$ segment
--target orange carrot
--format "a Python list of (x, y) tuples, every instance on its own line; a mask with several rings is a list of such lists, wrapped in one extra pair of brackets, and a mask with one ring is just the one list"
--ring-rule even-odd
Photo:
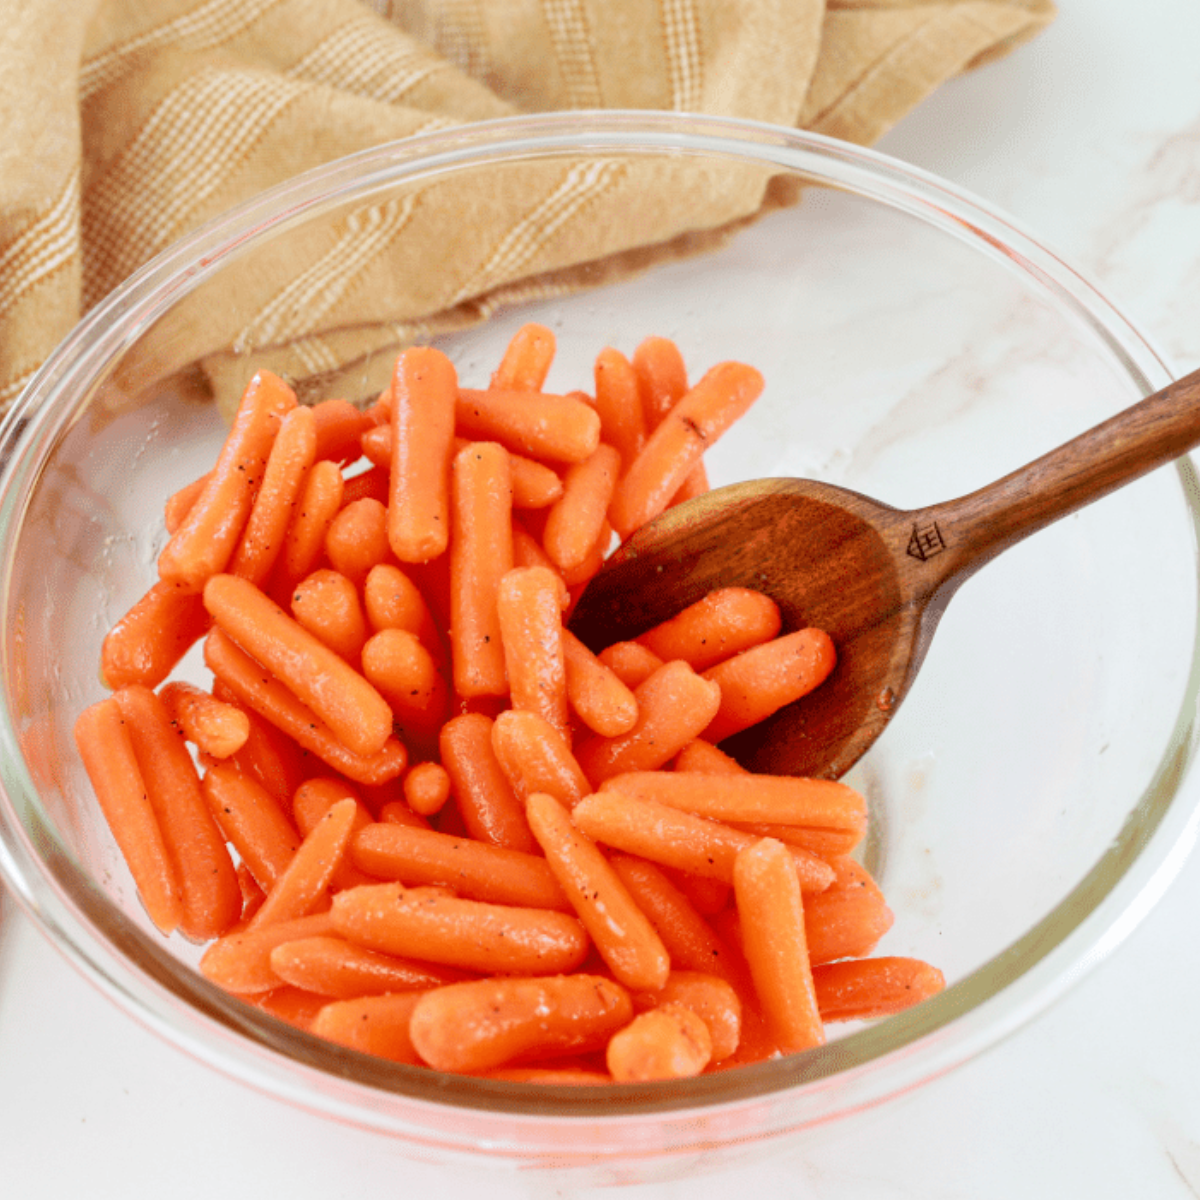
[(658, 934), (593, 841), (573, 823), (565, 807), (546, 793), (533, 793), (526, 802), (530, 825), (546, 856), (546, 860), (605, 963), (620, 982), (633, 989), (654, 991), (663, 986), (670, 968), (670, 958)]
[(438, 762), (421, 762), (412, 767), (405, 776), (403, 782), (404, 795), (409, 807), (420, 815), (431, 816), (439, 812), (449, 798), (451, 790), (450, 776)]
[[(246, 741), (229, 759), (232, 764), (262, 785), (282, 806), (286, 806), (306, 776), (306, 753), (289, 737), (265, 719), (217, 677), (213, 684), (213, 697), (240, 710), (247, 718), (249, 731)], [(252, 662), (238, 651), (245, 663)]]
[(304, 750), (357, 783), (379, 784), (402, 775), (407, 763), (405, 746), (390, 736), (379, 753), (363, 757), (348, 749), (332, 730), (285, 685), (268, 673), (219, 629), (214, 629), (205, 641), (205, 663), (238, 701), (290, 736)]
[(186, 739), (196, 745), (199, 750), (216, 758), (223, 758), (234, 754), (244, 746), (250, 735), (250, 720), (246, 713), (235, 705), (229, 704), (196, 686), (182, 681), (173, 681), (163, 685), (159, 692), (159, 696), (167, 711), (169, 719)]
[(589, 729), (600, 736), (612, 738), (628, 733), (636, 723), (638, 715), (637, 701), (629, 687), (570, 631), (565, 629), (562, 634), (567, 696), (570, 709)]
[(315, 421), (311, 408), (297, 407), (284, 415), (273, 443), (243, 531), (229, 562), (228, 571), (260, 585), (266, 580), (282, 549), (284, 540), (296, 503), (315, 457), (317, 438)]
[(371, 417), (349, 401), (339, 398), (330, 398), (313, 405), (311, 409), (315, 427), (316, 439), (315, 460), (331, 460), (343, 467), (357, 460), (360, 454), (360, 445), (363, 434), (372, 424)]
[(866, 801), (861, 794), (840, 781), (744, 773), (719, 775), (692, 773), (646, 771), (626, 773), (605, 780), (602, 790), (615, 790), (638, 799), (656, 802), (714, 820), (747, 822), (758, 821), (852, 832), (860, 837), (865, 831), (867, 819)]
[(366, 620), (358, 590), (347, 577), (332, 569), (319, 569), (300, 581), (293, 590), (290, 605), (292, 614), (302, 627), (341, 657), (352, 663), (357, 661), (367, 637)]
[(686, 477), (668, 504), (669, 508), (706, 493), (710, 490), (708, 474), (703, 460), (696, 463)]
[(712, 974), (673, 969), (664, 987), (658, 992), (634, 994), (633, 1000), (635, 1011), (643, 1012), (669, 1004), (680, 1004), (691, 1010), (704, 1021), (711, 1038), (712, 1061), (719, 1062), (737, 1051), (741, 1030), (741, 1002), (735, 989), (727, 980)]
[(940, 992), (946, 986), (943, 973), (926, 962), (912, 958), (894, 956), (841, 961), (813, 966), (814, 989), (822, 1020), (831, 1021), (872, 1019), (900, 1012)]
[(363, 583), (362, 594), (367, 620), (372, 632), (390, 628), (406, 630), (416, 635), (431, 654), (437, 654), (440, 649), (440, 641), (427, 604), (418, 587), (397, 565), (384, 563), (373, 567)]
[[(386, 824), (396, 824), (414, 828), (427, 829), (432, 827), (428, 819), (412, 810), (405, 800), (393, 800), (383, 804), (379, 811), (379, 822)], [(443, 810), (441, 815), (444, 823), (447, 811), (456, 812), (455, 804), (449, 803)], [(443, 827), (440, 832), (448, 832)]]
[(498, 367), (491, 376), (490, 387), (495, 390), (538, 391), (542, 388), (556, 352), (556, 338), (552, 331), (544, 325), (530, 322), (523, 325), (511, 339)]
[(374, 500), (386, 506), (390, 489), (389, 470), (373, 465), (371, 468), (348, 475), (345, 479), (341, 507), (345, 507), (364, 499)]
[(264, 891), (268, 893), (285, 870), (301, 842), (299, 834), (276, 800), (254, 780), (243, 775), (234, 767), (226, 763), (217, 763), (206, 771), (202, 779), (202, 790), (211, 812), (225, 837), (236, 850)]
[(496, 716), (491, 731), (491, 744), (497, 760), (517, 799), (523, 803), (533, 792), (546, 792), (570, 809), (592, 788), (574, 757), (569, 742), (556, 728), (534, 713), (509, 710)]
[(579, 974), (570, 976), (480, 980), (455, 984), (425, 993), (413, 1011), (410, 1033), (421, 1059), (436, 1069), (455, 1072), (479, 1072), (519, 1059), (598, 1049), (633, 1016), (628, 991), (602, 976)]
[(615, 448), (619, 455), (619, 470), (626, 470), (643, 447), (646, 435), (646, 426), (635, 370), (627, 358), (614, 348), (606, 347), (599, 352), (594, 364), (595, 406), (600, 419), (602, 440)]
[(674, 407), (649, 437), (642, 451), (618, 484), (609, 512), (609, 519), (622, 539), (663, 511), (700, 457), (757, 398), (763, 387), (762, 375), (753, 368), (736, 363), (722, 363), (712, 368)]
[(731, 884), (713, 878), (701, 877), (668, 865), (662, 865), (662, 871), (679, 891), (683, 893), (701, 916), (707, 919), (724, 910), (728, 904), (732, 893)]
[(390, 880), (411, 886), (438, 884), (451, 888), (466, 898), (494, 903), (571, 912), (571, 907), (544, 858), (438, 832), (395, 824), (375, 823), (357, 832), (350, 847), (353, 861), (360, 869), (379, 880)]
[(635, 640), (663, 660), (684, 659), (699, 673), (743, 651), (771, 640), (779, 633), (781, 622), (778, 606), (770, 597), (748, 588), (727, 587), (714, 590), (673, 617), (642, 634)]
[(711, 722), (720, 704), (720, 688), (698, 676), (685, 662), (666, 663), (637, 688), (634, 693), (639, 717), (630, 731), (615, 738), (590, 737), (577, 747), (576, 756), (584, 772), (595, 786), (611, 776), (634, 770), (652, 771), (666, 763)]
[(232, 859), (205, 801), (195, 766), (163, 700), (144, 685), (131, 685), (114, 692), (160, 832), (180, 886), (181, 902), (179, 929), (194, 940), (206, 940), (227, 932), (241, 914), (242, 899)]
[(683, 773), (714, 774), (747, 774), (751, 773), (732, 757), (712, 744), (701, 739), (696, 739), (683, 748), (674, 760), (673, 767), (675, 771)]
[(410, 991), (332, 1001), (321, 1008), (311, 1025), (311, 1033), (354, 1050), (400, 1063), (416, 1064), (420, 1062), (409, 1034), (411, 1017), (422, 991)]
[(452, 476), (452, 542), (449, 556), (451, 613), (449, 629), (454, 689), (463, 697), (507, 694), (508, 686), (496, 600), (501, 580), (512, 567), (511, 483), (507, 452), (496, 443), (473, 443), (454, 457)]
[(84, 709), (74, 724), (75, 743), (103, 814), (132, 875), (140, 897), (152, 922), (164, 933), (170, 934), (180, 922), (183, 910), (180, 883), (149, 799), (121, 708), (111, 696)]
[(155, 583), (109, 631), (103, 641), (101, 651), (101, 675), (106, 686), (114, 689), (136, 682), (155, 688), (163, 682), (193, 644), (203, 636), (212, 623), (199, 594), (185, 591), (176, 585), (160, 581)]
[(537, 714), (565, 736), (568, 728), (567, 688), (564, 656), (560, 580), (553, 572), (544, 568), (515, 568), (504, 575), (498, 586), (496, 604), (505, 665), (513, 709)]
[(613, 854), (610, 859), (612, 867), (654, 927), (667, 950), (674, 970), (700, 972), (728, 979), (732, 977), (730, 949), (701, 916), (686, 896), (657, 865), (644, 859), (625, 854)]
[(174, 533), (182, 523), (211, 478), (211, 471), (179, 489), (170, 495), (164, 505), (164, 527), (169, 535)]
[(445, 552), (449, 537), (449, 475), (454, 433), (457, 373), (445, 353), (430, 347), (413, 347), (399, 354), (392, 376), (392, 451), (387, 518), (387, 538), (393, 552), (401, 562), (426, 562)]
[(688, 385), (686, 366), (676, 343), (665, 337), (649, 336), (635, 348), (631, 362), (643, 410), (646, 431), (654, 431), (687, 391)]
[(609, 1040), (605, 1061), (614, 1081), (620, 1083), (689, 1078), (700, 1074), (712, 1059), (712, 1039), (705, 1022), (690, 1008), (678, 1002), (665, 1004), (642, 1013)]
[[(578, 826), (597, 842), (702, 877), (731, 883), (736, 854), (762, 840), (717, 821), (710, 820), (652, 801), (611, 790), (589, 795), (574, 808), (572, 816)], [(805, 892), (820, 892), (831, 886), (835, 871), (821, 859), (796, 847), (785, 847), (796, 875)]]
[(832, 641), (822, 630), (804, 629), (747, 650), (704, 672), (704, 677), (719, 684), (721, 691), (720, 710), (702, 737), (715, 743), (765, 719), (781, 708), (803, 697), (822, 683), (834, 668), (836, 656)]
[(249, 923), (252, 928), (307, 915), (321, 906), (327, 897), (330, 884), (338, 867), (342, 863), (358, 811), (358, 801), (347, 797), (333, 805), (304, 839), (282, 872), (278, 875), (263, 904)]
[(805, 906), (806, 928), (810, 960), (814, 965), (850, 957), (858, 958), (870, 954), (880, 939), (893, 925), (893, 915), (876, 883), (864, 867), (849, 858), (835, 861), (835, 881), (825, 892), (807, 897)]
[(530, 831), (523, 806), (514, 794), (493, 750), (492, 737), (493, 720), (482, 714), (468, 713), (451, 719), (443, 726), (439, 736), (441, 760), (450, 777), (458, 809), (466, 829), (475, 840), (526, 852), (534, 852), (537, 845)]
[[(319, 776), (307, 780), (296, 789), (292, 798), (291, 813), (293, 822), (302, 838), (308, 838), (336, 804), (348, 800), (353, 801), (355, 810), (350, 833), (351, 838), (363, 828), (374, 823), (374, 819), (359, 793), (343, 780)], [(334, 868), (331, 886), (338, 889), (376, 881), (356, 868), (347, 853)]]
[(198, 592), (207, 578), (225, 569), (241, 535), (263, 473), (282, 416), (297, 405), (295, 395), (285, 383), (270, 372), (261, 371), (254, 376), (244, 394), (207, 486), (160, 554), (157, 562), (161, 579)]
[(325, 935), (295, 939), (278, 945), (270, 953), (270, 968), (280, 978), (295, 986), (328, 998), (351, 999), (365, 996), (426, 989), (460, 981), (468, 977), (463, 973), (443, 966), (421, 963), (365, 949), (338, 937)]
[(321, 1007), (328, 1002), (328, 998), (285, 984), (262, 993), (238, 997), (245, 1003), (249, 1003), (280, 1020), (308, 1032)]
[(628, 688), (635, 689), (665, 664), (663, 660), (646, 648), (635, 642), (626, 641), (611, 644), (598, 654), (598, 660), (618, 677)]
[(817, 1004), (806, 941), (803, 903), (793, 864), (784, 845), (766, 838), (738, 852), (733, 874), (736, 903), (741, 920), (743, 950), (753, 978), (755, 988), (778, 1044), (787, 1052), (796, 1052), (824, 1043), (825, 1035)]
[(462, 435), (477, 441), (494, 440), (513, 452), (536, 459), (559, 463), (581, 462), (595, 451), (600, 439), (600, 419), (591, 406), (575, 397), (524, 391), (480, 390), (459, 388), (456, 408), (456, 429)]
[[(554, 503), (563, 494), (563, 483), (556, 471), (540, 462), (509, 450), (512, 486), (512, 504), (515, 509), (543, 509)], [(469, 439), (455, 437), (454, 444), (455, 453), (470, 444)]]
[(334, 461), (322, 460), (314, 463), (305, 480), (284, 538), (282, 550), (271, 579), (270, 588), (273, 595), (287, 595), (298, 581), (308, 575), (317, 566), (323, 552), (326, 534), (343, 501), (345, 484), (339, 467)]
[(563, 495), (549, 510), (543, 536), (543, 546), (549, 556), (571, 581), (568, 574), (582, 567), (599, 541), (620, 471), (620, 455), (614, 447), (602, 442), (587, 459), (568, 468), (563, 479)]
[(362, 584), (371, 569), (378, 564), (390, 560), (391, 555), (387, 531), (387, 510), (380, 500), (369, 496), (344, 504), (330, 524), (325, 536), (324, 549), (331, 565), (358, 586)]
[(582, 963), (588, 948), (587, 936), (576, 918), (557, 911), (495, 904), (463, 899), (420, 888), (410, 889), (394, 882), (348, 889), (334, 897), (332, 909), (333, 928), (348, 940), (382, 952), (486, 973), (549, 974), (572, 972)]
[(362, 675), (289, 616), (255, 586), (232, 575), (218, 575), (209, 580), (204, 589), (204, 604), (219, 627), (252, 657), (274, 674), (303, 704), (312, 709), (350, 751), (365, 757), (380, 753), (392, 732), (392, 713), (386, 701)]
[(210, 944), (199, 961), (199, 970), (207, 979), (229, 992), (245, 995), (266, 992), (284, 982), (273, 970), (270, 963), (271, 953), (277, 946), (304, 938), (330, 935), (333, 931), (332, 917), (325, 912), (248, 930), (240, 930), (226, 935)]

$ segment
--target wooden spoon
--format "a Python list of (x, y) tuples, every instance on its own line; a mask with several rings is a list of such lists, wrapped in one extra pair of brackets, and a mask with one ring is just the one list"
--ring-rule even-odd
[(738, 585), (763, 591), (779, 603), (785, 630), (814, 626), (829, 632), (839, 653), (834, 672), (817, 690), (722, 745), (747, 766), (766, 773), (836, 778), (845, 773), (880, 735), (912, 685), (947, 603), (960, 585), (982, 565), (1018, 541), (1180, 455), (1200, 442), (1200, 374), (1198, 370), (986, 488), (926, 509), (901, 511), (846, 489), (806, 480), (770, 479), (726, 486), (682, 504), (647, 524), (614, 553), (586, 589), (571, 617), (570, 628), (594, 650), (638, 635), (718, 587)]

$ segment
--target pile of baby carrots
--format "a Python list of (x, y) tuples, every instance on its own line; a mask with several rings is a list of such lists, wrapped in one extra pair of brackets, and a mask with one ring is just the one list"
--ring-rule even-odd
[[(613, 544), (673, 504), (707, 490), (703, 453), (758, 397), (764, 380), (751, 366), (722, 362), (692, 384), (675, 343), (650, 336), (629, 357), (609, 347), (597, 355), (591, 392), (545, 393), (556, 340), (544, 325), (519, 330), (486, 388), (464, 387), (447, 355), (425, 346), (400, 353), (389, 388), (366, 409), (336, 398), (305, 407), (282, 380), (264, 370), (251, 379), (212, 471), (166, 499), (158, 578), (104, 638), (100, 674), (111, 693), (78, 716), (75, 741), (99, 803), (155, 926), (207, 945), (199, 969), (228, 992), (320, 1037), (403, 1063), (509, 1080), (588, 1084), (686, 1077), (820, 1045), (828, 1023), (892, 1014), (942, 989), (942, 973), (918, 959), (870, 956), (894, 919), (878, 886), (852, 855), (868, 826), (864, 798), (842, 782), (749, 774), (717, 744), (817, 688), (835, 666), (835, 647), (820, 629), (783, 630), (775, 602), (743, 587), (720, 589), (642, 636), (594, 654), (566, 629), (571, 608)], [(201, 640), (210, 688), (170, 678), (185, 654)]]

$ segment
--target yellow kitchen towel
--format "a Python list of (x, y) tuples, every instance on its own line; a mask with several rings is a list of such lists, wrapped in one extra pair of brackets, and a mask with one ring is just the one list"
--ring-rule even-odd
[[(750, 118), (869, 144), (949, 77), (1003, 54), (1044, 27), (1054, 16), (1049, 0), (152, 0), (0, 0), (0, 106), (6, 132), (0, 151), (0, 407), (9, 406), (53, 347), (88, 310), (138, 267), (196, 225), (300, 171), (382, 142), (501, 116), (563, 110), (652, 109)], [(374, 384), (359, 367), (407, 340), (482, 318), (503, 303), (579, 286), (588, 280), (643, 268), (686, 230), (714, 230), (753, 216), (764, 191), (637, 207), (636, 224), (596, 221), (596, 212), (647, 181), (600, 168), (532, 174), (527, 186), (461, 213), (425, 212), (420, 205), (382, 204), (339, 228), (335, 244), (301, 245), (274, 269), (231, 276), (228, 295), (189, 307), (159, 339), (164, 373), (197, 361), (221, 402), (239, 392), (248, 352), (298, 383), (342, 381), (355, 400)], [(552, 206), (554, 235), (519, 239)]]

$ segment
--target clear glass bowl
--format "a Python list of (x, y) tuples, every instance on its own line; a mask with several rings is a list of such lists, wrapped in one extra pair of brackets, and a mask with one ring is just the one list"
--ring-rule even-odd
[(930, 177), (868, 151), (788, 130), (720, 120), (651, 114), (573, 115), (492, 123), (381, 147), (308, 174), (238, 209), (177, 244), (91, 313), (45, 366), (0, 431), (1, 702), (0, 871), (49, 938), (134, 1017), (200, 1060), (300, 1107), (404, 1139), (420, 1157), (492, 1156), (524, 1164), (590, 1167), (594, 1178), (623, 1179), (720, 1160), (751, 1145), (862, 1111), (943, 1073), (1018, 1028), (1114, 948), (1167, 885), (1197, 835), (1197, 793), (1179, 790), (1196, 738), (1197, 492), (1190, 462), (1158, 472), (1008, 552), (964, 587), (951, 605), (911, 697), (853, 776), (873, 806), (867, 854), (897, 917), (879, 952), (923, 956), (946, 971), (948, 990), (914, 1010), (869, 1026), (849, 1027), (819, 1050), (682, 1083), (571, 1090), (481, 1081), (388, 1064), (330, 1046), (221, 994), (193, 970), (199, 949), (150, 928), (74, 754), (70, 728), (80, 708), (103, 695), (96, 666), (102, 634), (151, 583), (164, 496), (208, 467), (225, 430), (217, 409), (163, 373), (186, 359), (188, 315), (227, 301), (235, 281), (286, 262), (294, 239), (419, 193), (439, 204), (466, 204), (522, 173), (576, 162), (659, 163), (710, 188), (731, 177), (773, 178), (782, 193), (802, 192), (709, 252), (672, 260), (618, 282), (496, 311), (486, 322), (439, 337), (465, 382), (482, 385), (511, 333), (526, 319), (551, 324), (560, 342), (549, 390), (589, 386), (592, 357), (607, 343), (629, 352), (649, 332), (675, 337), (695, 375), (721, 358), (740, 358), (762, 369), (768, 388), (754, 412), (708, 455), (714, 484), (772, 475), (824, 477), (905, 508), (954, 497), (992, 480), (1166, 383), (1170, 375), (1151, 347), (1087, 282), (999, 214)]

